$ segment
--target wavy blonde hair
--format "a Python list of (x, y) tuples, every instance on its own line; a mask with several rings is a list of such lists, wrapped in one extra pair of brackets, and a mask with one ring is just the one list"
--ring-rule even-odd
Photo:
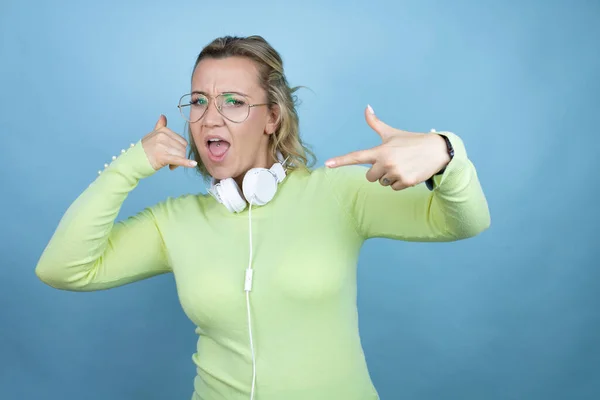
[[(280, 108), (276, 131), (270, 135), (269, 146), (269, 153), (273, 160), (277, 160), (277, 151), (281, 152), (283, 159), (287, 159), (287, 172), (297, 169), (308, 170), (315, 163), (315, 155), (301, 139), (299, 131), (299, 119), (296, 108), (299, 102), (295, 93), (300, 87), (290, 87), (284, 73), (282, 57), (262, 36), (255, 35), (247, 37), (226, 36), (215, 39), (204, 48), (198, 56), (194, 66), (193, 72), (202, 59), (209, 58), (245, 57), (253, 61), (257, 67), (259, 84), (267, 94), (267, 102)], [(198, 163), (196, 168), (206, 180), (210, 179), (210, 175), (202, 161), (191, 134), (191, 130), (188, 124), (188, 135), (191, 146), (189, 154)]]

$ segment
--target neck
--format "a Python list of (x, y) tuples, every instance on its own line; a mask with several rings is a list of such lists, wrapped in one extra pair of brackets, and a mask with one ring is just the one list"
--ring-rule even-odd
[[(243, 186), (243, 179), (245, 175), (245, 174), (242, 175), (234, 178), (234, 180), (240, 189), (241, 191)], [(243, 197), (243, 192), (242, 195)]]

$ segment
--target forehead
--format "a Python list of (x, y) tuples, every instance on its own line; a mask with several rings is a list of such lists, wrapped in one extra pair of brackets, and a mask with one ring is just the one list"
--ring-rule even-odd
[(229, 58), (218, 59), (208, 58), (201, 61), (196, 68), (192, 77), (192, 91), (200, 91), (215, 95), (219, 93), (231, 91), (236, 91), (252, 95), (257, 95), (260, 90), (258, 78), (258, 71), (253, 61), (242, 57), (227, 57)]

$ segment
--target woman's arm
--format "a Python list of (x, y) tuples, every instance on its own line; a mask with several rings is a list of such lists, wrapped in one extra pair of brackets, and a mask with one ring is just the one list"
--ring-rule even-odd
[(354, 223), (358, 234), (365, 238), (382, 237), (410, 241), (448, 241), (464, 239), (477, 235), (488, 228), (490, 224), (490, 215), (487, 202), (481, 187), (475, 167), (468, 158), (463, 141), (455, 134), (448, 132), (441, 132), (448, 137), (454, 148), (454, 158), (448, 163), (443, 175), (435, 176), (433, 190), (429, 190), (424, 183), (396, 191), (377, 182), (369, 182), (365, 176), (368, 169), (361, 166), (348, 166), (327, 170), (331, 185), (340, 203)]
[(161, 211), (161, 204), (145, 210), (123, 221), (115, 223), (116, 218), (126, 197), (136, 187), (140, 180), (153, 174), (156, 170), (150, 165), (141, 141), (116, 158), (74, 202), (67, 210), (36, 266), (35, 272), (42, 281), (55, 288), (76, 291), (86, 291), (108, 289), (170, 271), (159, 228), (156, 223), (155, 214)]

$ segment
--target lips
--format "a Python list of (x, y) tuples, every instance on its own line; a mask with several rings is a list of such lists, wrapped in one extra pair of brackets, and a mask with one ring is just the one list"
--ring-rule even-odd
[(217, 162), (222, 161), (225, 157), (230, 147), (230, 143), (222, 138), (217, 136), (214, 136), (207, 138), (206, 143), (208, 149), (208, 153), (209, 157), (212, 161)]

